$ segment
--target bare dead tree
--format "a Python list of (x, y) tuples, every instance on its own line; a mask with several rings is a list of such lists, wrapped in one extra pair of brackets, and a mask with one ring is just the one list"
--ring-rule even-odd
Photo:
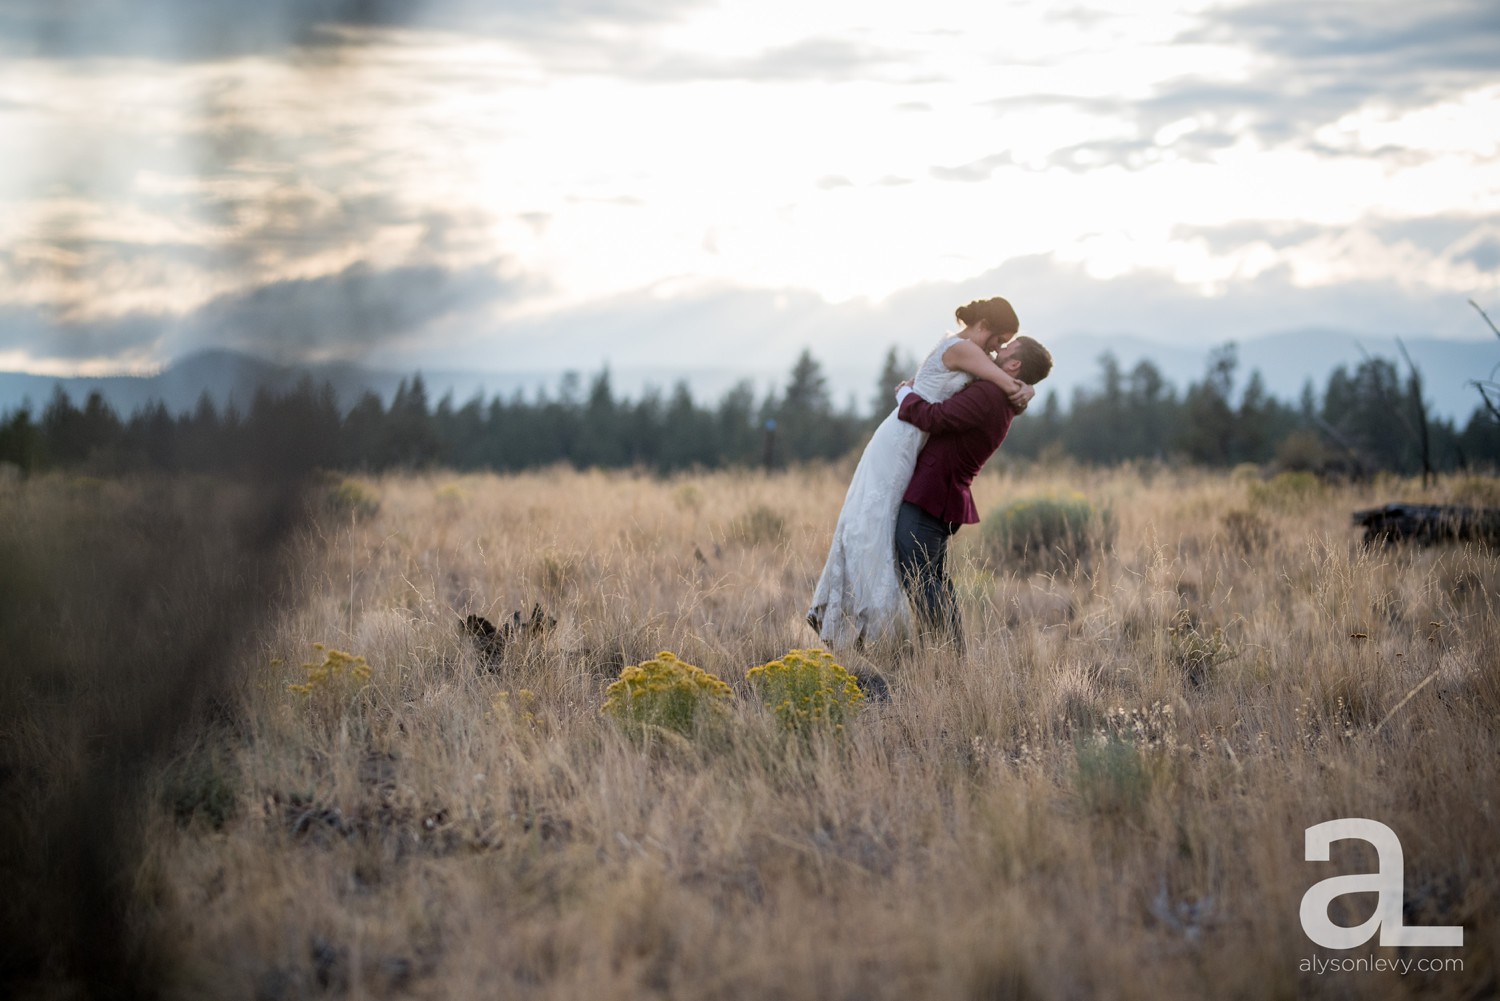
[[(1420, 374), (1399, 337), (1395, 339), (1411, 371), (1410, 381), (1412, 402), (1416, 417), (1416, 424), (1398, 401), (1387, 400), (1377, 381), (1376, 386), (1383, 400), (1399, 418), (1407, 431), (1417, 442), (1421, 450), (1424, 490), (1428, 487), (1433, 474), (1430, 459), (1430, 450), (1426, 407), (1421, 395), (1421, 381)], [(1356, 345), (1367, 360), (1373, 362), (1375, 358), (1356, 340)]]
[[(1500, 370), (1499, 364), (1491, 372), (1487, 380), (1471, 380), (1471, 384), (1475, 386), (1492, 417), (1500, 423), (1500, 385), (1495, 380), (1497, 370)], [(1500, 331), (1486, 313), (1474, 300), (1470, 299), (1469, 304), (1474, 308), (1496, 336), (1500, 338)], [(1491, 393), (1495, 394), (1492, 398)]]
[(1429, 425), (1426, 406), (1422, 396), (1422, 382), (1420, 372), (1400, 338), (1396, 337), (1396, 343), (1406, 361), (1410, 371), (1409, 385), (1412, 408), (1416, 418), (1423, 470), (1423, 488), (1427, 489), (1434, 474), (1431, 461)]
[(1364, 480), (1368, 474), (1367, 469), (1368, 464), (1360, 449), (1353, 444), (1342, 432), (1320, 416), (1313, 414), (1310, 418), (1314, 424), (1327, 438), (1344, 451), (1351, 463), (1351, 475), (1357, 480)]

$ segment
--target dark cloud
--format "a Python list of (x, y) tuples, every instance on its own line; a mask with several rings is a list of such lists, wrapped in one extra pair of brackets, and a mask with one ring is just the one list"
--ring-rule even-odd
[(431, 324), (499, 302), (527, 290), (523, 281), (504, 278), (494, 265), (455, 271), (433, 266), (408, 266), (379, 270), (361, 262), (332, 275), (272, 282), (249, 290), (220, 296), (182, 317), (135, 313), (116, 318), (84, 322), (63, 320), (47, 311), (21, 308), (0, 309), (0, 350), (20, 350), (53, 360), (70, 361), (102, 357), (148, 359), (210, 347), (237, 348), (288, 363), (313, 358), (355, 358), (418, 333)]
[(1500, 239), (1487, 238), (1466, 251), (1457, 255), (1457, 260), (1473, 264), (1478, 268), (1485, 271), (1494, 271), (1500, 268)]
[(1399, 0), (1367, 0), (1311, 3), (1271, 0), (1216, 12), (1203, 27), (1181, 39), (1247, 46), (1262, 58), (1266, 67), (1238, 93), (1207, 93), (1186, 81), (1154, 98), (1155, 107), (1175, 114), (1197, 105), (1248, 115), (1251, 129), (1272, 143), (1299, 139), (1372, 101), (1398, 111), (1428, 104), (1469, 88), (1492, 82), (1500, 65), (1500, 7), (1488, 0), (1437, 0), (1416, 5)]
[(1015, 161), (1013, 155), (1007, 152), (991, 155), (968, 163), (950, 167), (936, 166), (929, 168), (930, 175), (937, 180), (963, 182), (976, 182), (988, 180), (993, 173), (1002, 166), (1014, 165)]
[[(180, 155), (192, 171), (188, 188), (165, 199), (178, 201), (178, 214), (207, 224), (227, 237), (217, 243), (224, 267), (247, 268), (301, 260), (327, 251), (377, 245), (383, 231), (392, 226), (423, 225), (427, 241), (446, 239), (463, 225), (429, 205), (412, 204), (389, 188), (373, 188), (368, 178), (381, 172), (387, 152), (361, 152), (336, 108), (328, 108), (328, 118), (314, 121), (297, 129), (278, 132), (273, 117), (261, 108), (246, 107), (243, 92), (211, 87), (200, 97), (204, 127), (185, 137)], [(308, 89), (320, 85), (315, 73), (305, 76)]]
[(331, 28), (426, 27), (510, 37), (560, 35), (600, 22), (656, 22), (672, 16), (698, 0), (415, 0), (256, 0), (246, 3), (229, 0), (0, 0), (0, 52), (48, 57), (128, 56), (167, 60), (206, 61), (250, 54), (279, 53), (296, 46), (336, 48), (348, 42)]
[[(1261, 66), (1247, 80), (1231, 82), (1187, 75), (1159, 83), (1152, 93), (1138, 99), (1045, 93), (1007, 95), (988, 104), (1001, 118), (1014, 111), (1061, 107), (1132, 123), (1134, 135), (1117, 140), (1076, 146), (1055, 152), (1052, 163), (1065, 169), (1087, 170), (1105, 163), (1136, 169), (1147, 167), (1166, 149), (1184, 159), (1203, 161), (1249, 135), (1268, 146), (1299, 145), (1329, 156), (1411, 158), (1420, 154), (1394, 147), (1374, 151), (1337, 148), (1313, 141), (1317, 130), (1373, 102), (1396, 111), (1419, 107), (1494, 80), (1500, 63), (1500, 6), (1488, 0), (1446, 0), (1418, 5), (1399, 0), (1337, 0), (1313, 3), (1296, 0), (1272, 0), (1207, 12), (1201, 24), (1174, 40), (1178, 44), (1212, 44), (1252, 50)], [(1192, 117), (1202, 124), (1162, 147), (1153, 139), (1163, 126)], [(1075, 10), (1057, 16), (1076, 21), (1088, 12)]]
[(1413, 219), (1371, 221), (1367, 225), (1382, 241), (1390, 244), (1408, 243), (1436, 255), (1461, 255), (1454, 258), (1462, 260), (1463, 248), (1474, 246), (1500, 234), (1500, 220), (1452, 214)]
[(1078, 5), (1065, 7), (1057, 6), (1048, 8), (1043, 15), (1045, 20), (1050, 22), (1080, 26), (1086, 28), (1093, 28), (1105, 23), (1118, 14), (1113, 12), (1101, 10), (1095, 7)]
[(50, 311), (28, 307), (0, 307), (0, 350), (18, 350), (49, 359), (71, 361), (104, 357), (125, 360), (133, 360), (153, 356), (165, 337), (165, 325), (160, 318), (141, 314), (103, 321), (84, 323), (58, 323)]
[(50, 57), (141, 56), (150, 58), (199, 60), (283, 50), (291, 45), (315, 43), (323, 38), (318, 29), (330, 25), (373, 25), (402, 23), (401, 11), (411, 7), (388, 0), (262, 0), (247, 4), (186, 0), (3, 0), (0, 4), (0, 38), (9, 52)]
[(815, 38), (772, 49), (742, 63), (735, 75), (751, 79), (797, 80), (820, 79), (842, 79), (864, 75), (874, 67), (901, 60), (901, 54), (879, 50), (837, 39)]
[(1115, 139), (1094, 141), (1066, 146), (1052, 152), (1048, 158), (1048, 164), (1078, 173), (1083, 173), (1108, 165), (1123, 165), (1136, 170), (1160, 159), (1161, 150), (1153, 141), (1142, 139)]
[(1356, 62), (1369, 69), (1381, 68), (1407, 81), (1428, 72), (1493, 74), (1497, 66), (1496, 43), (1500, 41), (1500, 8), (1486, 0), (1431, 0), (1417, 5), (1400, 0), (1348, 0), (1307, 3), (1302, 0), (1270, 0), (1215, 12), (1209, 24), (1183, 40), (1248, 41), (1257, 49), (1293, 63), (1312, 66)]
[[(142, 244), (113, 239), (84, 239), (74, 236), (54, 236), (41, 247), (29, 246), (22, 252), (0, 250), (0, 261), (6, 274), (19, 285), (24, 286), (31, 282), (51, 282), (74, 283), (96, 280), (102, 276), (129, 271), (139, 275), (184, 266), (207, 271), (223, 262), (221, 252), (205, 245), (179, 241), (171, 241)], [(81, 292), (77, 297), (62, 297), (54, 305), (63, 310), (88, 305)]]
[(519, 291), (519, 284), (503, 280), (493, 266), (454, 271), (434, 266), (409, 266), (377, 270), (362, 262), (335, 274), (315, 278), (285, 280), (215, 299), (182, 320), (173, 339), (179, 352), (191, 347), (235, 346), (283, 360), (297, 360), (304, 356), (354, 357), (410, 335), (443, 318), (508, 298)]
[(730, 58), (680, 51), (633, 50), (584, 36), (550, 41), (553, 65), (576, 72), (603, 73), (648, 82), (681, 82), (701, 80), (747, 80), (767, 82), (830, 81), (877, 77), (907, 60), (906, 54), (834, 38), (808, 38), (747, 56)]
[(1176, 225), (1171, 232), (1172, 240), (1201, 240), (1214, 252), (1220, 254), (1240, 248), (1252, 243), (1261, 242), (1279, 250), (1298, 245), (1330, 231), (1327, 227), (1311, 224), (1257, 221), (1253, 222), (1240, 222), (1219, 226), (1200, 226)]

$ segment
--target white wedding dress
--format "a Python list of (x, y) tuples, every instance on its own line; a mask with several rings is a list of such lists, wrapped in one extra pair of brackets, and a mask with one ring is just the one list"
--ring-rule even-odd
[[(840, 513), (827, 559), (806, 617), (825, 645), (833, 649), (849, 649), (901, 639), (911, 634), (912, 614), (896, 568), (895, 527), (898, 510), (914, 470), (916, 458), (928, 436), (913, 425), (900, 420), (895, 409), (881, 422), (860, 458)], [(912, 389), (931, 403), (946, 400), (972, 381), (968, 374), (948, 370), (941, 361), (945, 351), (960, 339), (955, 336), (945, 337), (919, 366)]]

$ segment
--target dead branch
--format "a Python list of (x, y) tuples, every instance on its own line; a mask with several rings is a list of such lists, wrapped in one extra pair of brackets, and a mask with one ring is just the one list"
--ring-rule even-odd
[(1494, 419), (1500, 423), (1500, 406), (1492, 399), (1487, 391), (1487, 387), (1500, 393), (1500, 386), (1471, 379), (1471, 384), (1475, 386), (1478, 390), (1485, 405)]
[(1425, 404), (1422, 398), (1422, 382), (1420, 373), (1401, 339), (1396, 336), (1395, 341), (1410, 369), (1412, 403), (1419, 425), (1419, 439), (1423, 469), (1423, 484), (1424, 490), (1428, 486), (1433, 475), (1431, 460), (1429, 428)]
[(1497, 337), (1500, 337), (1500, 331), (1490, 319), (1487, 314), (1474, 300), (1470, 299), (1469, 304), (1477, 311)]

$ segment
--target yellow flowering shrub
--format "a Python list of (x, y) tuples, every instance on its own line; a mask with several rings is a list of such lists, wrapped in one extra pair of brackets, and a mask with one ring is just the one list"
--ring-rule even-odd
[(1323, 483), (1314, 472), (1304, 471), (1282, 471), (1266, 482), (1251, 482), (1248, 487), (1248, 498), (1252, 507), (1287, 512), (1305, 510), (1320, 503), (1327, 491)]
[(845, 720), (851, 717), (864, 695), (852, 674), (836, 662), (831, 654), (823, 650), (792, 650), (780, 659), (751, 669), (746, 678), (784, 728), (791, 733), (807, 735), (820, 728), (842, 730)]
[(513, 719), (533, 729), (538, 727), (538, 718), (536, 714), (537, 696), (532, 690), (522, 688), (516, 691), (514, 702), (510, 690), (503, 690), (498, 692), (492, 702), (490, 717), (496, 719)]
[(748, 547), (779, 544), (787, 537), (786, 519), (782, 514), (763, 504), (753, 507), (731, 521), (726, 530), (726, 537), (729, 541)]
[(689, 736), (710, 717), (726, 713), (731, 690), (728, 684), (710, 673), (680, 660), (671, 652), (661, 652), (655, 658), (624, 669), (619, 678), (607, 688), (602, 712), (631, 729), (643, 730), (652, 726)]
[(380, 498), (371, 486), (357, 479), (347, 478), (330, 486), (326, 495), (326, 502), (329, 509), (339, 516), (351, 517), (355, 520), (365, 520), (375, 515), (380, 507)]
[(365, 658), (316, 643), (312, 647), (323, 655), (322, 662), (310, 662), (302, 664), (308, 679), (303, 683), (288, 684), (288, 690), (306, 697), (325, 692), (336, 694), (353, 689), (370, 678), (371, 670)]

